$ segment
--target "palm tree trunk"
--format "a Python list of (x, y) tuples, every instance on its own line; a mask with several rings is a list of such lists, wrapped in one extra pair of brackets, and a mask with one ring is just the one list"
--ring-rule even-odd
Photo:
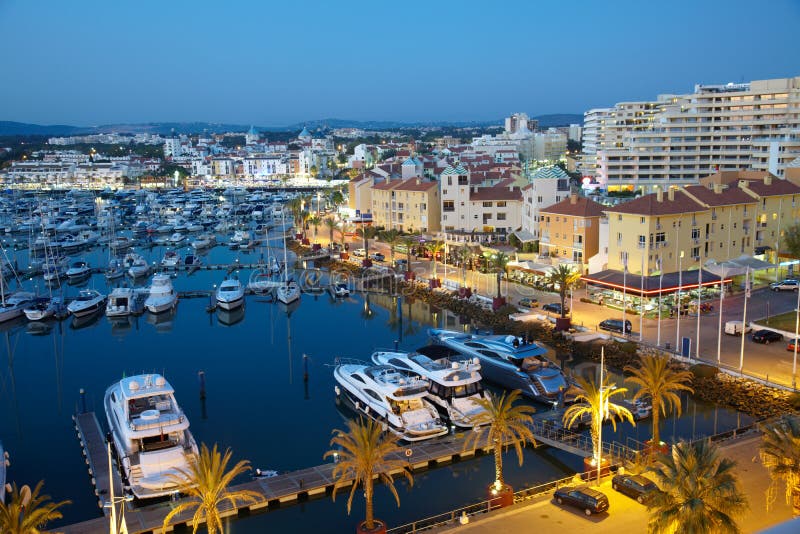
[(800, 517), (800, 485), (795, 485), (792, 489), (792, 496), (791, 494), (792, 502), (792, 509), (793, 517)]
[(601, 443), (599, 442), (599, 438), (600, 434), (599, 429), (602, 422), (598, 420), (599, 415), (592, 413), (591, 428), (590, 432), (593, 446), (593, 455), (595, 460), (599, 461), (602, 456)]
[(496, 482), (499, 482), (501, 487), (505, 485), (504, 484), (502, 469), (502, 445), (499, 440), (495, 439), (494, 442), (495, 471), (496, 471)]
[(563, 288), (563, 284), (560, 292), (561, 308), (561, 317), (564, 318), (566, 317), (565, 309), (566, 297), (566, 292)]
[(365, 480), (365, 491), (366, 511), (365, 526), (366, 530), (370, 530), (374, 529), (373, 495), (373, 479), (370, 477)]
[(497, 298), (499, 299), (502, 297), (501, 292), (501, 283), (502, 273), (498, 271), (497, 276)]
[(660, 402), (654, 398), (651, 400), (652, 420), (652, 447), (660, 447), (660, 431), (659, 427), (660, 407)]

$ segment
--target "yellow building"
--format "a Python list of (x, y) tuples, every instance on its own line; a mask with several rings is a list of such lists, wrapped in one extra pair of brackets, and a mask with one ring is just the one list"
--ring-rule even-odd
[(373, 221), (374, 225), (406, 232), (435, 232), (440, 230), (441, 210), (441, 203), (439, 193), (439, 185), (437, 181), (431, 181), (418, 177), (414, 177), (404, 180), (391, 180), (381, 183), (374, 184), (371, 188), (371, 196)]
[(545, 253), (554, 258), (559, 258), (582, 265), (582, 272), (586, 272), (588, 264), (588, 259), (598, 253), (599, 247), (599, 237), (600, 219), (603, 213), (604, 206), (590, 199), (573, 194), (567, 198), (546, 208), (540, 209), (540, 253)]
[(627, 260), (627, 271), (633, 273), (651, 275), (660, 271), (667, 273), (696, 268), (711, 260), (721, 262), (772, 250), (780, 250), (780, 243), (786, 228), (796, 223), (800, 216), (796, 203), (800, 198), (800, 188), (785, 180), (777, 179), (767, 173), (760, 179), (747, 173), (742, 173), (734, 177), (729, 177), (728, 183), (711, 180), (705, 185), (687, 186), (647, 195), (605, 210), (609, 218), (608, 257), (608, 269), (622, 271)]

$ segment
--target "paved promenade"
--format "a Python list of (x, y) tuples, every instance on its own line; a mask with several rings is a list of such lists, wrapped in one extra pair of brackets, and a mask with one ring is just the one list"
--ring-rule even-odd
[[(552, 494), (480, 517), (472, 517), (467, 525), (441, 527), (433, 532), (441, 533), (478, 534), (518, 534), (522, 532), (579, 532), (588, 528), (594, 533), (635, 533), (647, 531), (648, 516), (646, 507), (612, 489), (610, 479), (602, 483), (601, 490), (609, 497), (610, 505), (609, 513), (588, 517), (581, 511), (575, 508), (559, 506), (552, 501)], [(760, 436), (747, 436), (723, 445), (723, 455), (735, 460), (743, 488), (749, 499), (750, 509), (740, 521), (740, 526), (745, 533), (755, 533), (771, 526), (791, 519), (791, 508), (786, 504), (782, 493), (768, 513), (765, 506), (765, 493), (769, 483), (768, 473), (760, 463), (757, 450), (760, 442)]]

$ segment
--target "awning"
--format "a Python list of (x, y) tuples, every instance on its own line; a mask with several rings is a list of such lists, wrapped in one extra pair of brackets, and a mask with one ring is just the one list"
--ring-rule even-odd
[(506, 266), (511, 269), (519, 269), (538, 273), (545, 274), (550, 271), (554, 267), (550, 264), (542, 264), (527, 260), (521, 261), (509, 261)]
[[(702, 272), (698, 270), (671, 273), (667, 273), (662, 276), (645, 276), (629, 273), (625, 275), (622, 271), (608, 270), (593, 274), (583, 276), (582, 280), (588, 284), (622, 291), (624, 287), (626, 292), (636, 296), (653, 297), (663, 294), (675, 293), (679, 290), (684, 291), (695, 289), (700, 285), (703, 287), (719, 285), (721, 277), (703, 268)], [(726, 277), (724, 282), (728, 284), (732, 280)]]
[(516, 230), (510, 234), (515, 236), (523, 243), (533, 242), (537, 240), (532, 233), (524, 230)]

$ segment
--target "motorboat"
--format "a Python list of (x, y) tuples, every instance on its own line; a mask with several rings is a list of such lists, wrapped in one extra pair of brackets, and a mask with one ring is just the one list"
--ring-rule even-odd
[(109, 387), (105, 393), (104, 404), (106, 415), (122, 478), (136, 499), (148, 499), (173, 495), (180, 489), (174, 477), (189, 470), (198, 453), (197, 445), (189, 429), (189, 421), (175, 399), (174, 390), (163, 376), (155, 374), (127, 377)]
[(43, 266), (43, 279), (47, 282), (54, 282), (66, 277), (66, 272), (69, 264), (67, 258), (62, 256), (62, 257), (48, 259)]
[(129, 254), (126, 258), (126, 264), (130, 258), (127, 274), (132, 278), (138, 278), (146, 276), (150, 273), (150, 267), (146, 260), (141, 256), (137, 254)]
[(4, 450), (2, 442), (0, 442), (0, 504), (4, 504), (5, 502), (6, 483), (7, 477), (6, 471), (10, 464), (8, 452)]
[(191, 242), (191, 246), (196, 250), (206, 249), (212, 247), (216, 242), (216, 237), (212, 234), (199, 234), (196, 239)]
[(245, 290), (238, 278), (226, 278), (220, 285), (216, 292), (216, 300), (218, 307), (224, 310), (232, 310), (241, 307), (244, 303)]
[(196, 255), (188, 254), (183, 261), (183, 265), (187, 268), (197, 268), (202, 266), (202, 261), (200, 257)]
[(106, 316), (111, 318), (116, 317), (122, 317), (143, 312), (143, 306), (141, 300), (141, 293), (134, 288), (124, 287), (117, 287), (109, 294), (106, 306)]
[(101, 309), (105, 302), (106, 296), (99, 292), (93, 289), (82, 289), (77, 298), (68, 304), (67, 308), (70, 313), (76, 317), (83, 317), (91, 315)]
[(183, 233), (179, 232), (175, 232), (170, 236), (169, 241), (170, 243), (175, 244), (179, 243), (185, 239), (186, 237)]
[(342, 282), (337, 282), (339, 283), (334, 283), (329, 286), (329, 290), (331, 294), (334, 298), (345, 298), (350, 295), (350, 291), (347, 284)]
[(448, 347), (462, 354), (479, 359), (482, 365), (481, 369), (483, 377), (507, 389), (519, 389), (523, 395), (540, 402), (551, 404), (572, 402), (578, 391), (576, 387), (570, 385), (558, 365), (545, 357), (548, 351), (545, 347), (530, 340), (511, 335), (475, 335), (454, 331), (431, 329), (428, 333), (434, 342)]
[(66, 274), (67, 278), (71, 281), (79, 280), (90, 276), (91, 272), (91, 267), (87, 262), (83, 261), (76, 261), (67, 269)]
[(161, 261), (161, 265), (166, 268), (174, 268), (181, 264), (181, 256), (179, 252), (172, 250), (168, 250)]
[(61, 297), (57, 296), (51, 297), (41, 297), (37, 298), (24, 309), (24, 313), (28, 320), (33, 321), (39, 321), (47, 319), (51, 317), (62, 317), (66, 315), (67, 309)]
[(118, 279), (124, 276), (126, 271), (120, 258), (111, 258), (105, 272), (105, 276), (107, 280), (113, 280)]
[(486, 397), (481, 383), (482, 377), (480, 373), (481, 366), (478, 358), (463, 355), (445, 346), (431, 345), (410, 353), (393, 351), (376, 351), (371, 358), (376, 365), (387, 365), (404, 372), (421, 376), (429, 382), (428, 398), (443, 415), (447, 417), (453, 425), (462, 428), (474, 428), (476, 418), (486, 410), (476, 401)]
[(0, 299), (0, 322), (8, 321), (19, 317), (24, 314), (24, 309), (30, 305), (34, 301), (36, 297), (33, 293), (21, 291), (15, 292), (9, 295), (5, 294), (5, 280), (0, 276), (0, 285), (2, 285), (2, 299)]
[(402, 439), (413, 442), (432, 438), (446, 434), (448, 430), (447, 426), (442, 422), (434, 406), (426, 398), (431, 383), (420, 377), (403, 373), (388, 365), (366, 365), (362, 363), (342, 363), (334, 369), (334, 376), (337, 382), (336, 393), (345, 397), (357, 411), (387, 426), (388, 429)]
[(217, 317), (220, 324), (226, 326), (232, 326), (240, 322), (244, 319), (245, 311), (245, 306), (240, 306), (231, 310), (220, 308), (217, 311)]
[(236, 230), (233, 235), (230, 239), (230, 243), (233, 244), (242, 245), (250, 240), (250, 233), (246, 231), (240, 230)]
[(173, 287), (170, 276), (166, 274), (160, 273), (154, 275), (144, 305), (149, 312), (157, 314), (171, 310), (177, 305), (178, 297)]

